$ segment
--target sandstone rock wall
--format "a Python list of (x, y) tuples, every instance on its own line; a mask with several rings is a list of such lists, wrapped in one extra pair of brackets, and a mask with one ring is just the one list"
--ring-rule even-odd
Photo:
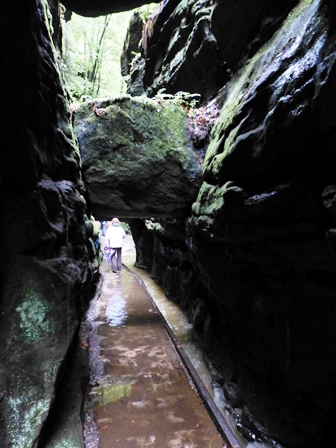
[[(144, 30), (142, 67), (132, 79), (151, 97), (160, 91), (201, 93), (203, 101), (213, 100), (222, 113), (212, 133), (204, 164), (203, 179), (193, 205), (186, 201), (186, 210), (164, 219), (162, 209), (157, 219), (131, 222), (137, 246), (137, 265), (150, 269), (153, 277), (163, 284), (169, 298), (180, 303), (188, 312), (196, 335), (217, 371), (217, 379), (236, 413), (239, 426), (247, 436), (294, 448), (334, 447), (335, 392), (335, 191), (336, 78), (335, 67), (335, 6), (331, 0), (269, 1), (247, 1), (164, 1)], [(81, 159), (72, 125), (72, 117), (58, 67), (57, 45), (60, 37), (57, 1), (27, 0), (21, 4), (4, 2), (1, 16), (3, 73), (1, 119), (2, 129), (0, 163), (1, 236), (0, 277), (1, 281), (0, 328), (3, 344), (0, 355), (0, 446), (53, 447), (66, 442), (73, 448), (83, 446), (79, 410), (68, 419), (68, 438), (59, 420), (58, 435), (52, 434), (54, 417), (61, 414), (69, 366), (76, 349), (79, 322), (90, 288), (96, 279), (99, 256), (90, 238), (94, 228), (86, 210), (87, 191), (82, 179)], [(133, 2), (63, 0), (69, 9), (93, 16), (134, 6)], [(127, 217), (131, 213), (121, 206), (118, 210)]]
[[(237, 412), (237, 420), (246, 436), (275, 441), (289, 447), (332, 447), (336, 441), (332, 423), (336, 415), (335, 396), (335, 286), (336, 274), (334, 236), (335, 219), (335, 93), (335, 8), (331, 1), (309, 0), (298, 2), (260, 2), (251, 9), (248, 2), (212, 2), (202, 16), (208, 30), (198, 41), (199, 47), (212, 44), (216, 51), (197, 61), (198, 52), (187, 53), (198, 31), (198, 2), (164, 3), (153, 18), (144, 46), (144, 86), (150, 96), (163, 86), (172, 93), (182, 89), (201, 92), (204, 99), (214, 97), (222, 112), (212, 133), (204, 164), (204, 181), (185, 225), (162, 220), (146, 226), (152, 240), (139, 225), (136, 234), (139, 238), (138, 263), (149, 266), (153, 277), (164, 286), (168, 296), (186, 308), (193, 323), (195, 335), (220, 373), (218, 380), (223, 384), (223, 390)], [(191, 82), (183, 67), (196, 74), (206, 59), (209, 70), (198, 78), (199, 84)], [(229, 70), (219, 81), (211, 76), (219, 62)], [(151, 241), (152, 257), (146, 252), (142, 263), (143, 242)]]
[(199, 159), (193, 148), (187, 129), (187, 115), (185, 109), (179, 104), (173, 101), (141, 97), (135, 98), (125, 96), (114, 100), (90, 101), (78, 106), (75, 113), (75, 126), (83, 161), (82, 172), (93, 214), (103, 220), (115, 216), (131, 217), (186, 216), (192, 203), (196, 198), (202, 180)]
[(169, 93), (181, 91), (201, 94), (204, 100), (217, 94), (218, 90), (222, 88), (239, 68), (266, 42), (271, 38), (291, 9), (296, 4), (296, 0), (281, 1), (262, 0), (252, 3), (247, 0), (235, 2), (208, 0), (198, 0), (186, 1), (170, 0), (161, 2), (159, 7), (148, 20), (144, 27), (142, 39), (142, 59), (132, 67), (133, 84), (129, 88), (130, 94), (135, 81), (143, 84), (143, 88), (147, 95), (152, 96), (162, 89)]
[[(60, 411), (60, 393), (66, 377), (69, 386), (69, 368), (75, 353), (80, 318), (88, 300), (87, 296), (97, 277), (98, 257), (91, 240), (92, 225), (87, 217), (81, 177), (81, 163), (66, 91), (64, 90), (58, 64), (58, 52), (55, 47), (59, 40), (58, 3), (50, 1), (51, 9), (46, 1), (28, 0), (19, 5), (9, 2), (3, 5), (1, 17), (1, 51), (3, 63), (1, 93), (4, 105), (1, 111), (1, 145), (0, 190), (1, 212), (0, 276), (1, 282), (0, 317), (1, 346), (0, 355), (0, 445), (20, 447), (53, 446), (40, 438), (53, 409)], [(70, 443), (73, 448), (83, 446), (80, 405), (68, 421), (68, 436), (61, 427), (58, 443)], [(54, 428), (49, 426), (46, 436), (52, 438)]]

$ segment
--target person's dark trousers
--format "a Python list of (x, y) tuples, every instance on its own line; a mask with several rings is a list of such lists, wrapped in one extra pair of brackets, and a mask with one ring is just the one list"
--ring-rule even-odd
[(122, 263), (121, 255), (122, 249), (123, 248), (115, 248), (116, 251), (111, 260), (112, 270), (114, 272), (121, 271)]

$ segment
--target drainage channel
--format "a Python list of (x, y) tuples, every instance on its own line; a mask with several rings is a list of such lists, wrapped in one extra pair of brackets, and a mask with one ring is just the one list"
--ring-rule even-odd
[(164, 326), (171, 340), (172, 341), (179, 356), (187, 370), (206, 408), (220, 433), (225, 441), (227, 448), (241, 448), (240, 444), (236, 438), (227, 422), (215, 403), (194, 366), (187, 355), (181, 343), (177, 338), (155, 302), (147, 289), (145, 284), (141, 278), (131, 269), (124, 265), (124, 266), (131, 274), (135, 276), (146, 292), (152, 304), (161, 318)]
[(90, 390), (88, 396), (85, 429), (85, 448), (136, 448), (141, 447), (178, 448), (236, 448), (240, 446), (223, 430), (224, 424), (217, 418), (204, 389), (197, 383), (195, 374), (180, 346), (179, 342), (170, 330), (151, 299), (147, 290), (135, 274), (124, 268), (120, 274), (114, 274), (104, 265), (102, 269), (103, 280), (99, 294), (92, 301), (87, 317), (90, 329), (88, 338), (91, 366)]

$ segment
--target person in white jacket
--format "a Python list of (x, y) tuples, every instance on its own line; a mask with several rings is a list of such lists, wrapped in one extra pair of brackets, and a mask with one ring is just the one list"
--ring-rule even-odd
[(122, 263), (121, 255), (123, 243), (123, 241), (126, 235), (124, 230), (121, 226), (118, 218), (113, 218), (110, 226), (106, 229), (105, 240), (105, 244), (109, 247), (115, 250), (115, 252), (111, 260), (112, 270), (115, 274), (117, 271), (121, 271)]

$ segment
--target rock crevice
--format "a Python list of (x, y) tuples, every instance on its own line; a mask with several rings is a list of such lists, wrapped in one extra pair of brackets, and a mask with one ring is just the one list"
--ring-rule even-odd
[[(95, 236), (90, 212), (102, 219), (116, 215), (129, 219), (137, 246), (137, 266), (148, 269), (170, 299), (180, 304), (190, 316), (195, 337), (203, 347), (240, 428), (247, 439), (294, 448), (334, 447), (336, 331), (335, 327), (336, 231), (335, 140), (336, 130), (335, 96), (336, 78), (336, 7), (330, 0), (257, 1), (251, 7), (249, 0), (163, 1), (144, 27), (141, 51), (130, 70), (129, 92), (143, 97), (82, 103), (73, 117), (59, 68), (58, 50), (61, 34), (57, 1), (28, 0), (21, 6), (6, 1), (1, 15), (3, 70), (1, 121), (3, 127), (0, 176), (1, 226), (0, 278), (1, 282), (0, 323), (3, 345), (0, 355), (0, 446), (32, 447), (70, 443), (61, 423), (47, 441), (46, 432), (54, 412), (64, 401), (58, 386), (70, 381), (69, 354), (77, 342), (81, 316), (99, 276), (100, 250), (91, 238)], [(136, 6), (137, 2), (63, 0), (66, 7), (85, 15), (95, 16)], [(83, 446), (79, 405), (71, 419), (72, 448)], [(200, 93), (202, 102), (193, 113), (193, 122), (180, 102), (185, 94)], [(130, 58), (126, 45), (124, 66)]]

